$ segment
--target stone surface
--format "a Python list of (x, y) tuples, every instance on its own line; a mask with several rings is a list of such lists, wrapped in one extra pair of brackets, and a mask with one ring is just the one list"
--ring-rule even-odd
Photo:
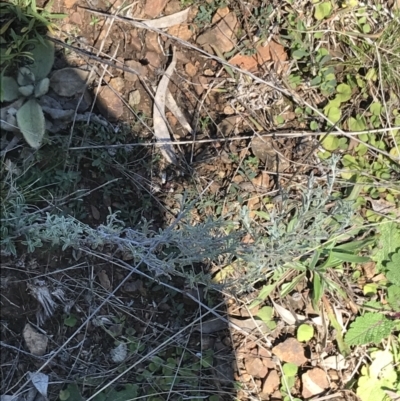
[(116, 78), (112, 78), (109, 83), (111, 87), (115, 89), (118, 92), (122, 92), (125, 86), (125, 82), (123, 78), (119, 77), (114, 77)]
[(135, 90), (129, 93), (129, 95), (128, 102), (130, 106), (130, 107), (134, 108), (136, 108), (134, 107), (141, 103), (140, 102), (141, 97), (140, 96), (140, 92), (137, 90)]
[(273, 354), (277, 356), (281, 361), (292, 363), (296, 365), (296, 366), (300, 366), (307, 362), (307, 358), (305, 358), (304, 353), (304, 349), (302, 345), (294, 338), (289, 338), (282, 343), (276, 346), (272, 350)]
[[(146, 76), (147, 70), (145, 66), (144, 66), (139, 62), (135, 60), (126, 60), (125, 62), (125, 66), (135, 71), (142, 76)], [(125, 71), (124, 73), (124, 77), (127, 81), (131, 82), (135, 82), (137, 79), (137, 74), (132, 73)]]
[(168, 34), (178, 38), (182, 40), (187, 41), (193, 36), (193, 32), (192, 32), (187, 24), (182, 24), (180, 25), (176, 25), (168, 29)]
[(160, 46), (158, 42), (158, 34), (157, 32), (149, 31), (146, 33), (145, 44), (148, 51), (160, 52)]
[(73, 12), (69, 18), (69, 22), (78, 25), (82, 25), (83, 20), (82, 17), (82, 13), (76, 12)]
[(163, 10), (168, 2), (168, 0), (147, 0), (143, 10), (146, 15), (150, 18), (154, 18), (158, 16)]
[(154, 70), (155, 69), (160, 68), (163, 60), (161, 54), (156, 52), (151, 51), (147, 51), (145, 55), (145, 59), (149, 62), (148, 67), (149, 67)]
[(237, 18), (235, 13), (232, 12), (227, 15), (215, 26), (211, 28), (197, 38), (197, 43), (201, 46), (206, 50), (210, 52), (212, 51), (211, 45), (217, 46), (219, 50), (223, 53), (227, 52), (233, 49), (237, 41), (235, 33), (238, 26)]
[(262, 394), (269, 395), (273, 393), (279, 386), (280, 382), (280, 379), (278, 374), (276, 370), (271, 370), (264, 382), (262, 388)]
[(309, 398), (318, 394), (322, 393), (325, 389), (329, 387), (329, 383), (326, 374), (324, 370), (320, 368), (315, 368), (308, 371), (302, 375), (302, 396), (305, 398)]
[(211, 23), (214, 24), (218, 22), (223, 19), (226, 15), (228, 15), (230, 11), (228, 7), (218, 8), (212, 19)]
[(261, 359), (254, 357), (250, 356), (245, 358), (245, 366), (247, 373), (254, 377), (259, 378), (263, 378), (267, 375), (268, 371), (268, 370), (264, 365)]
[(71, 97), (83, 92), (85, 89), (86, 82), (89, 76), (90, 72), (82, 70), (78, 68), (72, 68), (68, 67), (63, 69), (55, 71), (51, 77), (50, 82), (50, 88), (60, 96), (67, 97)]
[(194, 64), (190, 63), (189, 63), (185, 65), (185, 72), (186, 72), (188, 76), (193, 77), (196, 75), (197, 75), (198, 69)]
[(64, 0), (64, 6), (69, 9), (73, 7), (77, 2), (77, 0)]
[(116, 121), (122, 116), (124, 104), (120, 98), (112, 89), (107, 86), (102, 86), (97, 96), (96, 104), (103, 116), (111, 121)]

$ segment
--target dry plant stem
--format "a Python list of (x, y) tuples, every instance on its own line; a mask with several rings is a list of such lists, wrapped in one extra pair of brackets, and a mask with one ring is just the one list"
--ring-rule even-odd
[[(124, 18), (106, 13), (85, 8), (81, 8), (95, 15), (100, 15), (104, 17), (116, 19), (122, 22), (128, 23), (136, 27), (153, 31), (163, 35), (187, 47), (197, 51), (202, 54), (242, 74), (249, 76), (256, 82), (267, 85), (272, 88), (280, 92), (286, 96), (293, 99), (298, 104), (307, 106), (326, 122), (335, 127), (335, 124), (318, 109), (309, 103), (300, 98), (290, 88), (290, 86), (286, 85), (286, 90), (260, 78), (249, 72), (241, 69), (228, 63), (219, 57), (212, 55), (196, 46), (186, 41), (177, 38), (159, 29), (152, 28), (145, 24), (134, 20)], [(400, 159), (394, 157), (388, 153), (373, 146), (365, 142), (353, 137), (351, 133), (348, 133), (340, 129), (337, 130), (344, 136), (366, 146), (368, 148), (393, 160)]]
[[(238, 136), (222, 138), (195, 140), (197, 139), (175, 142), (171, 141), (170, 144), (178, 146), (178, 145), (202, 143), (225, 142), (231, 142), (239, 140), (246, 140), (253, 139), (255, 135), (247, 135), (243, 136)], [(317, 136), (326, 135), (328, 132), (311, 132), (307, 131), (301, 132), (286, 132), (279, 131), (275, 132), (270, 132), (265, 134), (257, 133), (257, 136), (262, 137), (280, 137), (299, 138), (309, 136)], [(131, 147), (148, 146), (154, 146), (155, 142), (143, 142), (143, 143), (108, 145), (98, 145), (78, 147), (72, 147), (68, 150), (83, 150), (94, 149)], [(396, 130), (400, 130), (400, 125), (395, 127), (376, 129), (372, 130), (352, 132), (351, 135), (356, 136), (364, 134), (369, 134), (391, 132)], [(341, 131), (333, 131), (328, 133), (331, 135), (340, 136), (342, 135)]]

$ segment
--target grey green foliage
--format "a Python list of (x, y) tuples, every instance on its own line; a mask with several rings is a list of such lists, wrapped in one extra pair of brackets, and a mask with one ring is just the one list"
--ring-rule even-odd
[[(33, 62), (23, 67), (19, 68), (16, 79), (10, 76), (1, 76), (1, 101), (11, 102), (19, 98), (26, 98), (26, 100), (18, 110), (16, 116), (17, 125), (22, 134), (29, 145), (34, 148), (39, 148), (45, 133), (45, 118), (41, 107), (36, 99), (47, 93), (50, 82), (47, 76), (51, 70), (54, 60), (54, 47), (52, 43), (48, 41), (42, 42), (38, 40), (34, 42), (32, 50)], [(13, 129), (6, 125), (5, 124), (4, 129)]]

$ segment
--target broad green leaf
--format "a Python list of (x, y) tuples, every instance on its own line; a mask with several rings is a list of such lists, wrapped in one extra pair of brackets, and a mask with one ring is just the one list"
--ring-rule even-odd
[(328, 135), (324, 135), (322, 141), (321, 140), (321, 144), (326, 150), (330, 151), (333, 151), (337, 149), (339, 146), (339, 140), (338, 136), (329, 134)]
[(282, 367), (283, 373), (285, 376), (286, 377), (295, 377), (297, 374), (298, 370), (298, 366), (292, 363), (285, 363)]
[(69, 315), (67, 315), (64, 319), (64, 325), (68, 327), (74, 327), (76, 325), (77, 321), (77, 319), (75, 315), (71, 314)]
[(48, 92), (50, 83), (49, 77), (48, 79), (47, 77), (37, 82), (34, 93), (36, 98), (37, 98), (44, 95)]
[(326, 2), (322, 2), (318, 4), (315, 5), (315, 9), (314, 16), (317, 20), (321, 20), (329, 16), (332, 10), (332, 5), (330, 1)]
[(325, 106), (324, 111), (325, 116), (328, 117), (331, 122), (334, 123), (338, 122), (340, 120), (341, 116), (340, 104), (336, 98), (336, 100), (334, 99), (329, 102), (327, 106)]
[(32, 95), (34, 90), (34, 85), (30, 84), (32, 85), (20, 86), (18, 90), (19, 90), (20, 94), (25, 97), (28, 97)]
[(369, 296), (371, 296), (377, 294), (378, 285), (374, 283), (367, 283), (363, 288), (363, 294)]
[(400, 287), (396, 285), (389, 285), (387, 289), (387, 301), (391, 308), (395, 311), (400, 311)]
[(363, 316), (357, 317), (357, 319), (351, 324), (349, 329), (345, 336), (346, 343), (350, 345), (363, 345), (371, 343), (376, 344), (388, 337), (396, 322), (387, 319), (383, 314), (377, 313), (367, 313)]
[(47, 77), (51, 70), (54, 62), (54, 45), (52, 42), (45, 40), (43, 44), (38, 41), (34, 42), (34, 47), (32, 51), (33, 59), (33, 64), (29, 65), (30, 70), (32, 71), (37, 81)]
[(20, 95), (18, 89), (18, 84), (14, 78), (6, 76), (1, 76), (1, 94), (0, 101), (10, 102), (16, 100)]
[(386, 277), (391, 283), (396, 285), (400, 287), (400, 248), (399, 248), (396, 253), (393, 254), (389, 256), (391, 256), (391, 260), (386, 264), (387, 274), (386, 272)]
[(309, 55), (309, 53), (307, 51), (300, 49), (293, 51), (292, 56), (296, 59), (300, 59)]
[(367, 127), (365, 118), (363, 116), (357, 115), (356, 118), (352, 117), (351, 116), (348, 120), (349, 130), (352, 131), (362, 131), (366, 130)]
[(373, 115), (378, 116), (381, 114), (382, 110), (382, 104), (379, 102), (375, 102), (370, 105), (370, 110)]
[(340, 102), (344, 102), (348, 101), (351, 97), (352, 92), (350, 86), (342, 83), (343, 84), (339, 84), (336, 89), (337, 93), (337, 96), (336, 96)]
[(314, 332), (314, 331), (313, 327), (307, 324), (303, 324), (301, 325), (300, 325), (297, 331), (297, 340), (301, 342), (306, 342), (313, 338)]
[(374, 378), (363, 376), (358, 380), (357, 394), (362, 401), (386, 401), (386, 394), (382, 388), (380, 382), (377, 378)]
[(68, 384), (65, 390), (61, 390), (59, 396), (60, 401), (83, 401), (83, 399), (79, 390), (78, 386), (75, 384)]
[(263, 321), (266, 323), (267, 322), (271, 321), (273, 316), (273, 308), (269, 306), (264, 306), (266, 307), (262, 307), (257, 313), (257, 317), (258, 317)]
[(389, 223), (385, 222), (379, 226), (379, 243), (378, 250), (372, 257), (373, 260), (377, 262), (377, 268), (379, 272), (385, 270), (385, 263), (390, 261), (390, 255), (400, 249), (400, 225), (394, 222)]
[(35, 81), (35, 77), (33, 73), (29, 68), (25, 67), (21, 67), (18, 71), (17, 81), (20, 86), (33, 85)]
[(35, 99), (29, 99), (17, 112), (16, 117), (19, 129), (20, 129), (25, 139), (30, 146), (36, 149), (41, 146), (43, 137), (45, 133), (45, 120), (43, 112), (41, 107)]

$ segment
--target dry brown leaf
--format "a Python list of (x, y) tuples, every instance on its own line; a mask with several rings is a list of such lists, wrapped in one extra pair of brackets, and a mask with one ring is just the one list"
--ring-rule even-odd
[(166, 142), (171, 142), (171, 139), (166, 122), (165, 111), (165, 107), (169, 81), (175, 69), (177, 58), (177, 53), (174, 47), (172, 60), (165, 73), (161, 79), (157, 88), (156, 94), (154, 99), (153, 114), (154, 133), (163, 155), (170, 164), (177, 164), (177, 158), (173, 146)]
[(112, 287), (108, 276), (105, 270), (101, 270), (98, 275), (100, 283), (105, 290), (110, 291)]
[(286, 62), (288, 57), (283, 46), (278, 43), (274, 41), (270, 41), (266, 46), (258, 46), (256, 54), (250, 56), (248, 55), (237, 54), (229, 60), (229, 63), (249, 72), (254, 72), (258, 71), (259, 67), (272, 60), (275, 62), (275, 67), (278, 73), (282, 72), (284, 69), (284, 62)]
[(23, 329), (23, 337), (29, 350), (33, 355), (42, 356), (46, 353), (47, 344), (49, 339), (44, 335), (38, 332), (34, 329), (32, 327), (28, 322)]
[(177, 119), (185, 130), (189, 133), (191, 133), (192, 129), (186, 118), (181, 110), (177, 104), (174, 98), (168, 89), (167, 90), (166, 101), (166, 105), (168, 109), (172, 112)]
[(187, 21), (190, 10), (190, 6), (189, 8), (173, 14), (160, 18), (153, 20), (146, 20), (142, 21), (143, 23), (149, 27), (154, 28), (160, 29), (167, 28), (184, 23)]
[(99, 220), (100, 218), (100, 213), (98, 209), (93, 205), (91, 205), (91, 209), (92, 215), (95, 220)]

